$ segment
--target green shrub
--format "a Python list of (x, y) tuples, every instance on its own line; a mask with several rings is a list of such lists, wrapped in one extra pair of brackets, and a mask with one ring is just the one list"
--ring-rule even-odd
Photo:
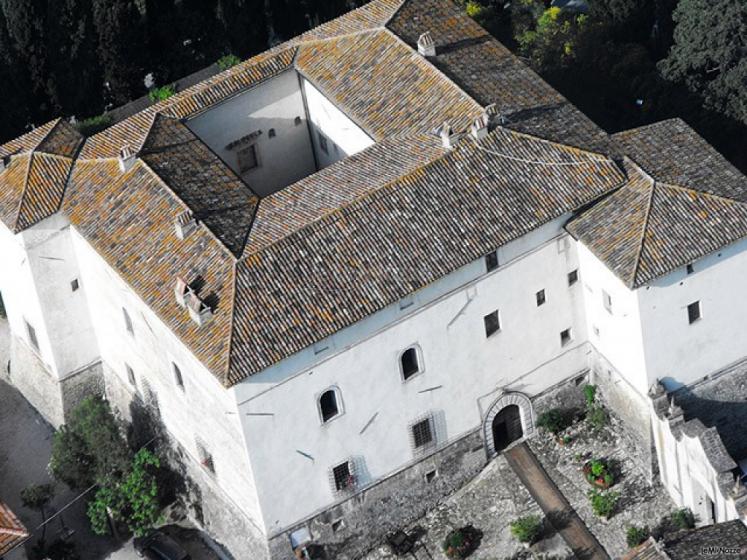
[(602, 492), (598, 490), (591, 490), (588, 494), (593, 512), (600, 517), (609, 518), (614, 510), (619, 498), (619, 493), (610, 491)]
[(241, 63), (241, 59), (237, 56), (233, 54), (227, 54), (219, 58), (216, 62), (217, 66), (223, 71), (228, 69)]
[(590, 469), (592, 474), (596, 477), (600, 477), (606, 472), (607, 468), (606, 464), (601, 460), (592, 460), (590, 464)]
[(673, 524), (680, 529), (692, 529), (695, 525), (695, 519), (693, 514), (689, 508), (683, 508), (674, 511), (671, 515), (671, 519)]
[(158, 87), (151, 89), (148, 95), (150, 100), (155, 103), (167, 100), (171, 97), (176, 93), (175, 87), (172, 85), (168, 85), (166, 86)]
[(650, 536), (650, 532), (647, 526), (642, 527), (631, 526), (626, 530), (626, 541), (629, 548), (633, 548), (639, 545), (645, 541)]
[(531, 515), (527, 516), (521, 517), (510, 523), (510, 530), (512, 534), (519, 542), (526, 543), (532, 543), (536, 541), (540, 535), (542, 530), (542, 522), (538, 516)]
[(90, 117), (77, 122), (75, 126), (81, 134), (88, 137), (93, 135), (109, 127), (112, 123), (112, 119), (110, 115), (106, 114), (101, 114), (101, 115)]
[(588, 410), (587, 414), (586, 419), (588, 423), (593, 429), (598, 430), (609, 424), (609, 418), (607, 412), (600, 406), (593, 406)]
[(596, 400), (597, 386), (590, 384), (586, 384), (583, 389), (584, 394), (586, 401), (587, 408), (592, 408), (595, 404)]
[(546, 430), (556, 435), (571, 425), (572, 415), (563, 410), (555, 408), (542, 413), (537, 420), (537, 425)]

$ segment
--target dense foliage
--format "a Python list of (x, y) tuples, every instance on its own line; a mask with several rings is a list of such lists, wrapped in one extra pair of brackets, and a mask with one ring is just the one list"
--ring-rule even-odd
[(538, 515), (529, 515), (527, 516), (521, 517), (511, 522), (510, 527), (511, 534), (520, 542), (529, 544), (533, 543), (538, 539), (542, 532), (542, 522)]
[(159, 0), (0, 0), (0, 81), (4, 107), (0, 114), (0, 143), (19, 134), (32, 125), (38, 125), (60, 115), (74, 116), (81, 121), (146, 94), (145, 76), (152, 73), (156, 86), (165, 85), (220, 60), (228, 64), (265, 50), (269, 45), (301, 33), (313, 25), (337, 16), (356, 5), (353, 0)]
[(626, 542), (629, 548), (633, 548), (639, 545), (649, 538), (650, 534), (648, 527), (629, 526), (626, 532)]

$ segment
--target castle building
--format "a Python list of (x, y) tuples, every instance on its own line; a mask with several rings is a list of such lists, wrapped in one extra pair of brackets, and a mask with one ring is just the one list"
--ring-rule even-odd
[(374, 0), (370, 3), (172, 96), (85, 140), (64, 120), (54, 121), (0, 147), (0, 287), (12, 335), (11, 381), (56, 426), (85, 394), (98, 391), (129, 419), (133, 401), (155, 410), (200, 497), (195, 517), (239, 559), (289, 558), (297, 545), (313, 541), (335, 558), (354, 558), (468, 480), (509, 443), (535, 433), (534, 398), (553, 388), (591, 378), (629, 426), (652, 473), (662, 441), (652, 430), (658, 415), (648, 389), (660, 382), (671, 392), (744, 359), (747, 299), (739, 296), (747, 270), (747, 179), (683, 122), (677, 119), (611, 135), (604, 132), (448, 0)]

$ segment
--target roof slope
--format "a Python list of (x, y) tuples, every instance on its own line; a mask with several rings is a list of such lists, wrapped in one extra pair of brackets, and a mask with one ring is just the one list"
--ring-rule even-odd
[(0, 501), (0, 556), (7, 553), (12, 549), (19, 545), (29, 537), (29, 533), (23, 525), (13, 513), (7, 505)]
[[(614, 136), (619, 148), (636, 160), (625, 165), (629, 178), (623, 188), (579, 215), (567, 224), (567, 231), (581, 241), (631, 289), (640, 287), (657, 278), (747, 236), (747, 180), (682, 121), (676, 120), (656, 124)], [(639, 159), (643, 161), (644, 170), (639, 167)]]
[(73, 164), (73, 159), (82, 141), (82, 136), (67, 122), (57, 119), (27, 134), (0, 147), (0, 157), (6, 161), (5, 169), (0, 171), (0, 218), (15, 234), (56, 213), (59, 208), (68, 176)]
[[(625, 180), (614, 162), (601, 156), (499, 128), (483, 141), (464, 139), (457, 148), (395, 180), (369, 192), (239, 261), (237, 269), (237, 287), (230, 379), (234, 383), (387, 306), (498, 247), (617, 188)], [(535, 160), (567, 164), (558, 166), (536, 165)]]

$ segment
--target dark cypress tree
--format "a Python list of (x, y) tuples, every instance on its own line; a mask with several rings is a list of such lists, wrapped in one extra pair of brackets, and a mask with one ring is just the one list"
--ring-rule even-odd
[(0, 144), (22, 133), (25, 127), (31, 120), (29, 109), (28, 97), (24, 94), (21, 66), (17, 60), (16, 53), (7, 30), (4, 14), (0, 9), (0, 84), (2, 84), (3, 100), (3, 108), (0, 112)]
[(267, 22), (265, 13), (264, 0), (218, 0), (218, 17), (223, 27), (230, 51), (244, 59), (267, 48)]
[(98, 53), (106, 86), (107, 100), (117, 104), (123, 104), (144, 91), (142, 80), (144, 76), (142, 68), (143, 55), (142, 48), (144, 39), (141, 26), (141, 17), (133, 0), (92, 0), (93, 25), (98, 39)]

